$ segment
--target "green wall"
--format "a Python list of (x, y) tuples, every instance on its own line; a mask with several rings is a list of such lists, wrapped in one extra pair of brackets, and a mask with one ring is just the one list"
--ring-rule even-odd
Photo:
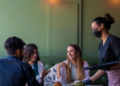
[(103, 16), (103, 18), (105, 13), (110, 13), (111, 15), (112, 16), (113, 16), (115, 20), (115, 24), (113, 24), (111, 28), (110, 33), (116, 36), (120, 37), (120, 5), (120, 1), (118, 0), (116, 1), (119, 1), (119, 3), (118, 4), (114, 3), (110, 3), (113, 1), (115, 1), (117, 0), (83, 0), (83, 28), (82, 43), (82, 48), (83, 56), (86, 57), (97, 57), (98, 55), (98, 47), (101, 40), (101, 38), (98, 38), (94, 37), (93, 33), (92, 35), (91, 23), (94, 18), (99, 16)]
[(8, 37), (15, 36), (22, 38), (26, 43), (26, 44), (30, 43), (34, 43), (39, 46), (39, 50), (42, 56), (43, 56), (47, 54), (47, 31), (48, 25), (47, 21), (48, 17), (48, 9), (47, 4), (45, 4), (44, 0), (0, 0), (0, 56), (6, 56), (6, 51), (5, 51), (3, 46), (4, 44), (4, 42)]
[[(0, 0), (0, 56), (7, 56), (6, 52), (4, 49), (3, 44), (4, 46), (4, 41), (9, 37), (13, 36), (17, 36), (23, 39), (26, 43), (26, 44), (31, 43), (35, 43), (38, 47), (40, 52), (40, 56), (49, 56), (49, 52), (51, 52), (49, 48), (49, 34), (50, 28), (49, 30), (50, 17), (49, 19), (50, 13), (50, 8), (48, 3), (44, 1), (47, 1), (45, 0)], [(120, 37), (120, 33), (119, 35), (120, 29), (120, 2), (117, 6), (115, 3), (108, 3), (112, 0), (82, 0), (83, 1), (81, 14), (79, 14), (80, 17), (78, 18), (82, 18), (82, 24), (81, 22), (82, 27), (80, 27), (80, 28), (82, 32), (80, 33), (79, 34), (79, 45), (80, 45), (82, 49), (82, 53), (83, 57), (97, 57), (98, 51), (98, 46), (101, 40), (100, 38), (95, 38), (92, 33), (91, 27), (91, 23), (94, 18), (98, 16), (104, 16), (105, 13), (109, 13), (114, 17), (116, 22), (112, 25), (112, 29), (110, 30), (111, 34), (115, 35), (119, 37)], [(75, 0), (80, 2), (81, 0)], [(81, 3), (79, 6), (81, 7)], [(63, 41), (66, 42), (66, 41), (67, 40)], [(71, 1), (73, 0), (69, 0)], [(82, 17), (81, 15), (82, 13)]]

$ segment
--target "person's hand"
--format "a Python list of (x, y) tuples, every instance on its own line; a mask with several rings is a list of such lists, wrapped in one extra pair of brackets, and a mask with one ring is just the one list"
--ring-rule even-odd
[(69, 83), (72, 84), (74, 84), (74, 82)]
[(62, 86), (62, 84), (58, 81), (57, 81), (52, 85), (55, 86)]
[(59, 84), (61, 82), (57, 81), (53, 84)]
[(58, 64), (57, 67), (57, 68), (64, 67), (62, 66), (66, 67), (67, 66), (65, 62), (62, 62)]
[(28, 86), (27, 82), (25, 85), (26, 86)]
[(89, 85), (93, 82), (89, 79), (85, 80), (82, 82), (87, 85)]
[(41, 77), (43, 78), (47, 75), (49, 71), (50, 71), (52, 70), (48, 70), (48, 71), (44, 69), (43, 70), (41, 73)]

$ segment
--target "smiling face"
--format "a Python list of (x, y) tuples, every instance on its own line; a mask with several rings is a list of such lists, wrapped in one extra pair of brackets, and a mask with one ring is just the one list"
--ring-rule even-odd
[(77, 53), (74, 47), (70, 46), (68, 46), (67, 51), (67, 57), (71, 60), (75, 60), (77, 57)]
[(36, 60), (38, 57), (38, 53), (37, 49), (34, 49), (33, 53), (31, 55), (30, 60), (32, 61), (36, 61)]

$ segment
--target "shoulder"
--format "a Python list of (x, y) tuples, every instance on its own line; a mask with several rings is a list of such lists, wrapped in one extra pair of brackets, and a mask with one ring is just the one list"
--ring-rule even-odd
[(116, 44), (120, 44), (120, 38), (112, 35), (110, 35), (110, 44), (113, 44), (111, 45)]
[(120, 41), (120, 38), (112, 35), (110, 35), (110, 40), (111, 42), (116, 41)]
[(30, 75), (31, 77), (34, 73), (34, 71), (31, 66), (31, 65), (26, 62), (22, 62), (22, 66), (21, 66), (23, 70), (24, 68), (24, 74), (25, 72), (26, 76)]
[(31, 69), (31, 65), (30, 65), (26, 62), (21, 62), (21, 65), (23, 65), (23, 67), (28, 68), (30, 67)]
[(84, 67), (88, 67), (89, 65), (87, 61), (83, 61), (83, 65)]
[(66, 63), (67, 63), (67, 60), (62, 61)]
[(37, 63), (42, 63), (42, 61), (38, 60)]
[(39, 60), (37, 62), (38, 65), (43, 65), (43, 62)]
[(19, 68), (17, 69), (22, 69), (23, 72), (24, 70), (24, 72), (32, 69), (31, 65), (30, 65), (26, 62), (21, 62), (23, 61), (19, 62), (14, 62), (14, 66), (15, 65)]
[(8, 60), (5, 58), (0, 58), (0, 62), (3, 62)]
[(0, 58), (0, 60), (8, 60), (5, 58)]

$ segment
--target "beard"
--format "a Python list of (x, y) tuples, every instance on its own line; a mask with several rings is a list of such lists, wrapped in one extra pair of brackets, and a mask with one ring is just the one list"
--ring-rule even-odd
[(23, 56), (18, 57), (21, 59), (19, 60), (23, 60)]
[(24, 56), (22, 51), (21, 50), (19, 57), (20, 61), (21, 59), (22, 61)]

